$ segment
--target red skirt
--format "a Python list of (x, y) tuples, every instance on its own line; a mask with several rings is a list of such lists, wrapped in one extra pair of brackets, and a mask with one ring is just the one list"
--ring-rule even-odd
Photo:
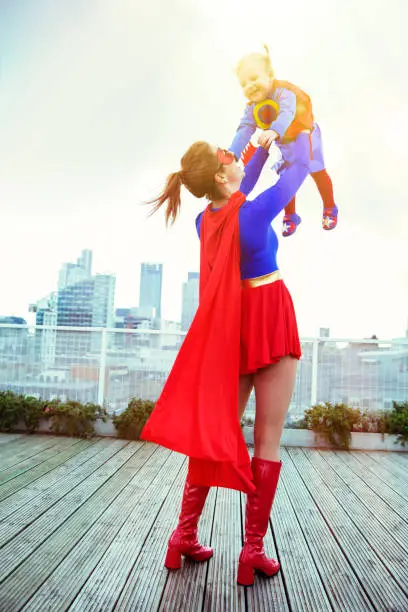
[(297, 359), (301, 358), (301, 349), (295, 312), (291, 296), (283, 281), (279, 279), (272, 282), (255, 287), (246, 287), (242, 289), (241, 336), (240, 375), (254, 373), (259, 369), (279, 361), (282, 357), (290, 355)]

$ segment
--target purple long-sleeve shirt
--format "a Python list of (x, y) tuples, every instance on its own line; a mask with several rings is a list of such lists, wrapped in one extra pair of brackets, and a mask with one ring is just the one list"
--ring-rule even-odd
[[(294, 119), (296, 112), (296, 97), (295, 93), (286, 88), (276, 87), (269, 94), (267, 98), (276, 101), (279, 106), (279, 112), (275, 121), (273, 121), (268, 129), (273, 130), (278, 133), (281, 139)], [(241, 119), (234, 138), (229, 150), (233, 152), (238, 160), (243, 150), (251, 138), (257, 127), (254, 117), (254, 110), (256, 103), (246, 105), (243, 117)]]
[[(272, 221), (294, 196), (308, 174), (309, 170), (310, 142), (308, 134), (300, 134), (295, 143), (297, 149), (295, 159), (275, 185), (269, 188), (260, 194), (253, 200), (246, 200), (242, 205), (239, 212), (240, 244), (240, 263), (242, 279), (258, 277), (273, 272), (278, 269), (276, 258), (278, 246), (278, 240), (276, 234), (271, 226)], [(257, 181), (268, 156), (268, 152), (263, 147), (259, 147), (245, 169), (245, 175), (240, 186), (240, 191), (246, 195), (251, 192)], [(197, 217), (195, 225), (199, 236), (203, 211)], [(211, 213), (216, 214), (219, 209), (215, 209)]]

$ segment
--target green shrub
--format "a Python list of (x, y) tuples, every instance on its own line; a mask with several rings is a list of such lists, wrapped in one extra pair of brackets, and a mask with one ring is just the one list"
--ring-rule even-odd
[(393, 400), (393, 406), (392, 410), (385, 413), (385, 432), (391, 434), (397, 435), (396, 443), (400, 443), (404, 448), (408, 440), (408, 402), (399, 403)]
[(354, 426), (361, 421), (361, 413), (359, 409), (355, 409), (343, 404), (336, 404), (326, 403), (324, 404), (318, 404), (305, 411), (305, 421), (307, 428), (312, 430), (325, 439), (332, 445), (338, 448), (348, 449), (351, 441), (351, 432)]
[(38, 428), (40, 420), (44, 417), (44, 409), (46, 404), (42, 401), (34, 397), (30, 396), (19, 396), (18, 399), (19, 403), (19, 407), (20, 417), (24, 422), (26, 426), (28, 433), (32, 433)]
[(252, 417), (248, 417), (242, 416), (240, 421), (240, 425), (242, 429), (244, 426), (248, 426), (250, 427), (254, 426), (254, 421)]
[(385, 433), (386, 413), (383, 411), (371, 411), (364, 409), (360, 414), (360, 420), (354, 424), (352, 431), (359, 432), (381, 433), (383, 434)]
[(43, 414), (43, 402), (34, 397), (14, 394), (12, 391), (0, 392), (0, 430), (8, 432), (14, 431), (21, 420), (25, 423), (28, 433), (32, 433), (36, 429)]
[(130, 439), (135, 440), (139, 439), (140, 434), (143, 428), (154, 408), (155, 403), (149, 400), (147, 400), (132, 398), (129, 403), (125, 411), (119, 415), (113, 417), (113, 422), (118, 432), (119, 437), (126, 439)]
[(51, 421), (51, 430), (57, 434), (63, 434), (71, 436), (88, 437), (94, 435), (94, 422), (99, 418), (106, 422), (108, 415), (105, 409), (96, 404), (90, 403), (82, 404), (79, 402), (71, 400), (63, 403), (58, 400), (54, 400), (46, 405), (43, 415)]
[(7, 432), (14, 431), (21, 417), (19, 397), (10, 391), (0, 391), (0, 431)]

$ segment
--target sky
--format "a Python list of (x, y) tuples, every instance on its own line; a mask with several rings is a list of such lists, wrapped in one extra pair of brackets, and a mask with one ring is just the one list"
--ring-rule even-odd
[[(201, 139), (228, 148), (246, 104), (233, 71), (237, 60), (247, 52), (260, 51), (267, 42), (277, 77), (297, 83), (312, 96), (315, 116), (322, 131), (327, 168), (333, 180), (339, 212), (339, 225), (332, 233), (321, 230), (321, 200), (310, 177), (298, 192), (297, 207), (303, 221), (293, 238), (280, 238), (278, 264), (294, 300), (301, 336), (314, 336), (321, 327), (329, 327), (333, 337), (403, 337), (408, 326), (408, 83), (405, 75), (408, 41), (402, 30), (408, 19), (407, 0), (293, 0), (289, 4), (259, 0), (254, 8), (242, 0), (86, 0), (0, 0), (0, 314), (27, 317), (28, 305), (56, 289), (61, 263), (76, 260), (83, 248), (93, 249), (94, 272), (116, 274), (116, 307), (137, 306), (141, 261), (164, 262), (163, 313), (167, 319), (180, 319), (182, 281), (199, 266), (199, 246), (194, 227), (195, 217), (206, 204), (184, 192), (181, 216), (174, 226), (166, 230), (162, 213), (149, 218), (144, 201), (158, 194), (168, 173), (179, 169), (179, 160), (191, 143)], [(267, 167), (258, 189), (266, 188), (276, 177)], [(280, 236), (281, 217), (273, 223)]]

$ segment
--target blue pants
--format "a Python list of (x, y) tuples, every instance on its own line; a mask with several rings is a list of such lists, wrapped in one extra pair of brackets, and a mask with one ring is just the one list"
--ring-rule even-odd
[[(310, 173), (318, 172), (325, 169), (325, 165), (323, 153), (321, 130), (317, 123), (314, 123), (314, 128), (311, 134), (312, 147), (310, 164), (309, 169)], [(278, 161), (274, 166), (274, 168), (279, 174), (281, 169), (285, 164), (285, 162), (291, 163), (293, 161), (295, 153), (295, 141), (285, 144), (276, 143), (281, 152), (283, 160)]]

